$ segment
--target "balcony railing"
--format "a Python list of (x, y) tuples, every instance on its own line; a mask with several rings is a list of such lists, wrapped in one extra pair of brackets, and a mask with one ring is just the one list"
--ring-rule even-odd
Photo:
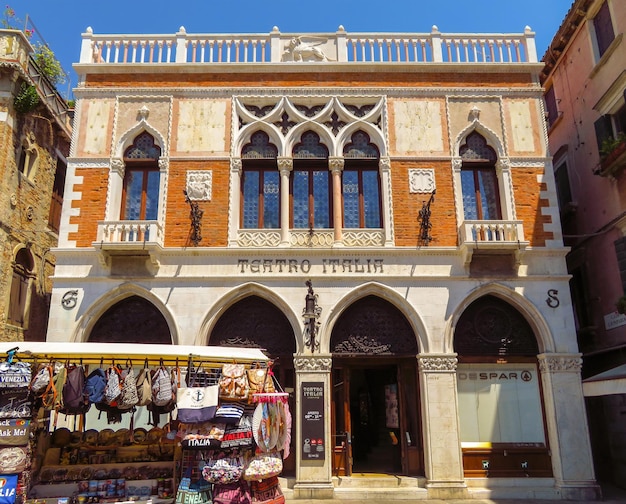
[(97, 239), (94, 245), (106, 249), (134, 250), (144, 248), (151, 246), (163, 246), (163, 229), (161, 225), (158, 221), (152, 221), (126, 220), (124, 221), (102, 221), (98, 223), (97, 234)]
[(474, 244), (479, 247), (499, 248), (513, 245), (518, 246), (524, 241), (524, 237), (522, 221), (494, 221), (472, 220), (465, 220), (462, 225), (460, 231), (461, 245), (469, 245)]
[(80, 63), (132, 64), (195, 63), (221, 64), (226, 63), (270, 63), (310, 61), (324, 63), (329, 62), (352, 63), (489, 63), (502, 64), (537, 63), (537, 56), (534, 34), (528, 26), (522, 34), (441, 34), (435, 25), (430, 33), (348, 33), (341, 26), (336, 33), (283, 34), (276, 28), (268, 34), (188, 34), (182, 26), (177, 33), (158, 35), (95, 35), (90, 27), (83, 35)]

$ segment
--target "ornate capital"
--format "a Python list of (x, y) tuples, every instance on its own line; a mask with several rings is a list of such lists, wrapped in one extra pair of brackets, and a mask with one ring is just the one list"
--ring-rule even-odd
[(391, 162), (389, 157), (388, 156), (384, 156), (379, 158), (379, 169), (382, 171), (389, 171), (391, 167)]
[(305, 372), (330, 372), (332, 368), (332, 358), (328, 357), (309, 357), (301, 356), (294, 359), (294, 366), (296, 371)]
[(579, 354), (567, 354), (563, 355), (545, 354), (541, 354), (538, 356), (540, 373), (557, 373), (561, 372), (580, 373), (582, 368), (582, 359)]
[(121, 176), (123, 176), (125, 168), (125, 164), (122, 158), (112, 158), (110, 162), (110, 167), (112, 172), (119, 174)]
[(169, 166), (169, 159), (164, 157), (160, 157), (158, 161), (158, 164), (160, 171), (167, 171), (167, 170)]
[(344, 167), (345, 163), (345, 159), (342, 157), (329, 157), (328, 161), (330, 170), (334, 173), (338, 173), (342, 171)]
[(460, 157), (453, 157), (452, 160), (452, 166), (453, 170), (458, 171), (460, 171), (462, 167), (462, 158)]
[(289, 157), (278, 157), (277, 162), (278, 168), (281, 173), (282, 174), (286, 170), (287, 174), (293, 170), (293, 158)]
[(511, 164), (510, 159), (505, 157), (501, 158), (499, 158), (496, 163), (496, 169), (499, 176), (501, 174), (503, 170), (510, 170)]
[(236, 157), (232, 157), (230, 160), (230, 167), (231, 171), (236, 173), (241, 174), (242, 168), (242, 162), (241, 158)]
[(418, 360), (419, 370), (422, 372), (455, 372), (457, 368), (458, 360), (456, 356), (446, 355), (431, 356), (429, 355), (419, 355)]

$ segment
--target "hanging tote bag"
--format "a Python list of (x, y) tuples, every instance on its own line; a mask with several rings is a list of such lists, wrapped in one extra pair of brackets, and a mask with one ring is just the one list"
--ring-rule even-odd
[(283, 469), (282, 457), (276, 452), (260, 452), (250, 458), (245, 467), (243, 474), (243, 478), (248, 481), (259, 481), (280, 475)]
[(242, 458), (238, 456), (223, 456), (223, 457), (211, 459), (209, 461), (202, 470), (203, 478), (207, 481), (214, 484), (224, 484), (237, 483), (241, 478), (244, 470)]
[(252, 501), (255, 504), (285, 504), (286, 501), (279, 483), (278, 477), (274, 476), (261, 481), (252, 481), (250, 485)]
[(196, 387), (178, 388), (176, 397), (177, 413), (177, 418), (180, 422), (187, 423), (201, 423), (213, 419), (217, 408), (219, 387), (216, 385), (204, 387)]
[(215, 484), (213, 488), (213, 504), (251, 504), (251, 497), (248, 483), (244, 481), (237, 482), (239, 483), (225, 484)]
[(122, 372), (121, 378), (122, 380), (121, 393), (118, 402), (118, 408), (122, 410), (127, 410), (131, 409), (138, 404), (139, 399), (137, 391), (137, 385), (134, 370), (130, 359), (127, 363), (127, 367)]
[(219, 380), (219, 398), (225, 400), (234, 400), (236, 401), (247, 400), (249, 396), (249, 386), (245, 366), (242, 364), (237, 364), (229, 363), (223, 365), (221, 376)]
[(270, 367), (262, 368), (258, 366), (246, 371), (249, 385), (249, 401), (252, 402), (254, 394), (265, 393), (271, 393), (275, 392), (275, 389), (273, 381), (273, 376)]

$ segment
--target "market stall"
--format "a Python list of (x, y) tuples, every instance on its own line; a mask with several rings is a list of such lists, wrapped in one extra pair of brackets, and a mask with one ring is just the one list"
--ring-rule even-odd
[(0, 343), (0, 355), (8, 355), (0, 372), (0, 385), (12, 385), (3, 391), (0, 413), (11, 436), (5, 436), (7, 457), (20, 456), (20, 466), (2, 466), (2, 450), (0, 454), (0, 470), (7, 476), (10, 471), (20, 475), (16, 495), (25, 495), (32, 502), (63, 504), (67, 500), (81, 503), (137, 501), (195, 503), (206, 502), (214, 496), (216, 502), (238, 493), (254, 502), (271, 495), (281, 502), (282, 496), (277, 477), (282, 469), (282, 458), (288, 456), (291, 420), (286, 395), (273, 377), (269, 360), (260, 350), (247, 348), (87, 343), (18, 343)]

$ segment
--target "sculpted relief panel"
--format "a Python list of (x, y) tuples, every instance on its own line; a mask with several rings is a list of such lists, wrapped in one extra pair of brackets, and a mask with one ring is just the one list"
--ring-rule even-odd
[(442, 111), (441, 103), (437, 101), (413, 100), (395, 100), (393, 104), (393, 115), (395, 142), (391, 142), (397, 155), (407, 154), (441, 152), (444, 150), (443, 136)]
[(216, 153), (223, 153), (227, 152), (226, 143), (226, 101), (206, 100), (180, 100), (179, 105), (178, 124), (176, 138), (177, 142), (174, 147), (177, 152), (194, 153), (207, 152)]

